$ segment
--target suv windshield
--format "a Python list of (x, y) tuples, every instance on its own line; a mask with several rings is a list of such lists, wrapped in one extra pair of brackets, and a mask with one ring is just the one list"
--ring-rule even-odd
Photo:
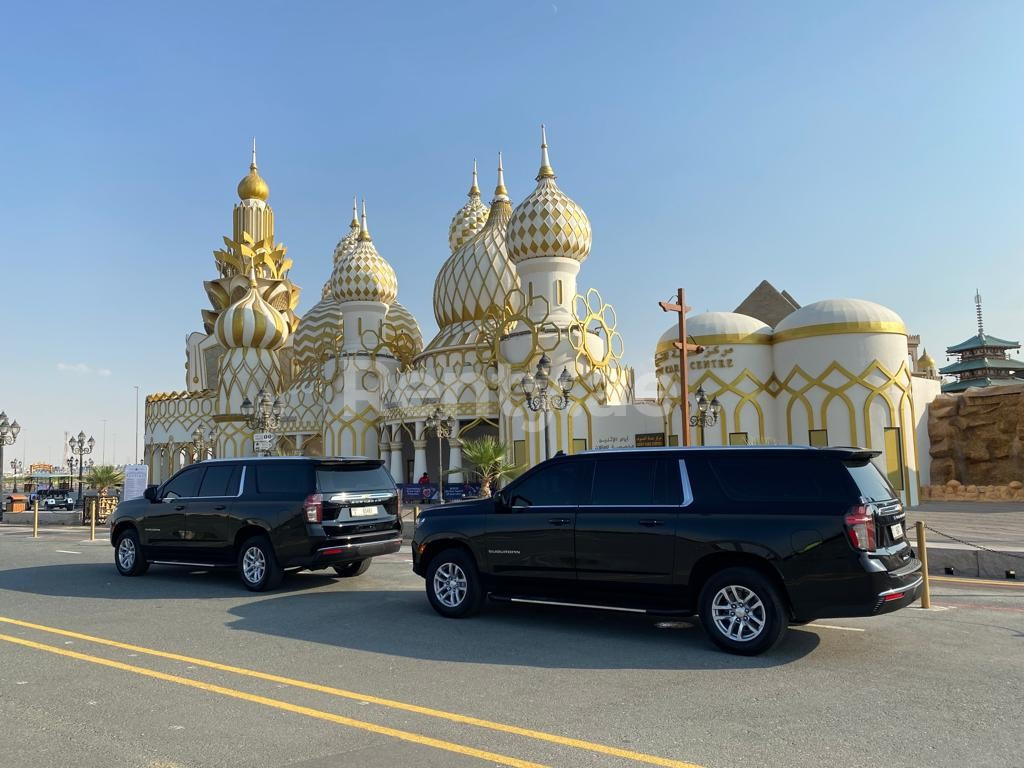
[(898, 498), (896, 493), (887, 480), (870, 460), (845, 463), (862, 496), (867, 500), (872, 502), (885, 501)]
[(395, 486), (390, 475), (380, 462), (369, 461), (319, 465), (316, 470), (317, 490), (323, 493), (332, 493), (348, 491), (393, 490)]

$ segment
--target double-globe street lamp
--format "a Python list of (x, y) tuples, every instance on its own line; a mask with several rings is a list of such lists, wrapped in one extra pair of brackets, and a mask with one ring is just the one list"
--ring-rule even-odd
[(438, 502), (444, 504), (442, 439), (451, 437), (456, 427), (455, 419), (446, 412), (442, 407), (438, 406), (426, 420), (425, 424), (428, 430), (432, 429), (436, 432), (438, 443)]
[(79, 477), (78, 500), (79, 505), (82, 501), (82, 488), (83, 482), (82, 478), (84, 461), (83, 457), (92, 453), (94, 447), (96, 442), (92, 436), (86, 437), (85, 433), (80, 431), (77, 437), (72, 437), (68, 443), (70, 449), (73, 455), (78, 457), (78, 473)]
[(550, 358), (543, 353), (537, 365), (535, 376), (525, 372), (520, 383), (527, 404), (532, 412), (543, 412), (544, 432), (543, 436), (544, 450), (544, 459), (548, 459), (548, 446), (547, 425), (548, 413), (552, 408), (556, 410), (566, 410), (570, 401), (569, 394), (575, 384), (575, 380), (565, 367), (556, 381), (562, 393), (549, 394), (551, 363)]
[(4, 488), (3, 469), (3, 450), (6, 445), (13, 445), (17, 438), (21, 428), (17, 421), (10, 422), (5, 412), (0, 411), (0, 498), (2, 498)]
[(191, 444), (193, 448), (193, 453), (197, 461), (201, 461), (207, 458), (214, 456), (214, 448), (217, 432), (215, 427), (208, 427), (205, 432), (201, 424), (193, 431)]
[(24, 466), (22, 460), (13, 460), (9, 463), (14, 476), (13, 485), (13, 493), (18, 493), (17, 480), (24, 470)]
[[(280, 428), (282, 421), (282, 412), (283, 408), (279, 398), (273, 396), (262, 387), (256, 395), (255, 403), (246, 397), (241, 404), (240, 409), (249, 429), (255, 432), (271, 432)], [(254, 451), (257, 456), (266, 456), (270, 454), (270, 447), (263, 447), (263, 443), (254, 440)]]
[(690, 426), (698, 428), (699, 445), (704, 446), (704, 432), (705, 428), (713, 426), (717, 423), (722, 407), (716, 395), (709, 403), (702, 386), (696, 391), (696, 412), (690, 416)]

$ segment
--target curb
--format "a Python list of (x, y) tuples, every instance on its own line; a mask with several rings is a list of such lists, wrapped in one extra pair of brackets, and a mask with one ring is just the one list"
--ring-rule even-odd
[[(1006, 579), (1006, 571), (1011, 570), (1022, 574), (1024, 579), (1024, 550), (1012, 551), (1017, 548), (1007, 548), (1008, 551), (995, 551), (981, 550), (945, 545), (934, 545), (929, 543), (927, 547), (929, 575), (947, 575), (946, 568), (953, 568), (953, 575), (1001, 580)], [(909, 540), (910, 544), (916, 549), (917, 541)]]

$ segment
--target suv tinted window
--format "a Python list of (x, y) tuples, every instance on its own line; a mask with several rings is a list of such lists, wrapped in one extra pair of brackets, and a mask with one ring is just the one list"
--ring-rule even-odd
[(662, 458), (658, 460), (655, 476), (654, 497), (653, 503), (657, 505), (681, 505), (683, 501), (680, 464), (677, 459)]
[(207, 467), (206, 472), (199, 489), (198, 496), (203, 497), (213, 497), (234, 496), (238, 494), (241, 469), (238, 465), (222, 464), (214, 464)]
[(255, 465), (256, 489), (261, 494), (278, 494), (290, 496), (306, 496), (312, 491), (309, 463), (294, 461), (282, 461), (280, 462), (266, 463), (260, 462)]
[(594, 478), (592, 504), (601, 505), (652, 505), (654, 501), (654, 475), (657, 461), (648, 458), (637, 457), (598, 460), (598, 470)]
[(708, 463), (727, 497), (737, 501), (820, 501), (836, 493), (826, 494), (823, 484), (836, 473), (827, 471), (830, 462), (811, 460), (805, 457), (773, 456), (751, 455), (713, 456)]
[(509, 499), (514, 506), (572, 506), (589, 503), (594, 461), (561, 461), (560, 462), (540, 467), (516, 484), (510, 490)]
[(862, 496), (869, 501), (883, 501), (898, 498), (897, 494), (892, 488), (888, 481), (870, 460), (846, 462), (846, 466)]
[(377, 461), (372, 462), (352, 462), (318, 465), (316, 471), (316, 488), (322, 493), (334, 493), (348, 491), (389, 490), (395, 487), (389, 472)]
[(163, 490), (162, 498), (192, 498), (197, 496), (199, 486), (205, 467), (185, 468), (169, 481)]

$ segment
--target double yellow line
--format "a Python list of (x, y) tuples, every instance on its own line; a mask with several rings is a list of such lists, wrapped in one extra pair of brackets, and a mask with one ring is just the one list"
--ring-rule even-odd
[[(0, 616), (0, 623), (166, 659), (344, 698), (523, 737), (552, 744), (669, 768), (702, 768), (694, 763), (665, 758), (606, 745), (420, 706), (258, 671), (116, 641), (71, 631)], [(540, 764), (414, 733), (391, 728), (230, 688), (53, 646), (1, 633), (1, 641), (182, 685), (382, 735), (417, 744), (468, 756), (515, 768), (546, 768)]]

